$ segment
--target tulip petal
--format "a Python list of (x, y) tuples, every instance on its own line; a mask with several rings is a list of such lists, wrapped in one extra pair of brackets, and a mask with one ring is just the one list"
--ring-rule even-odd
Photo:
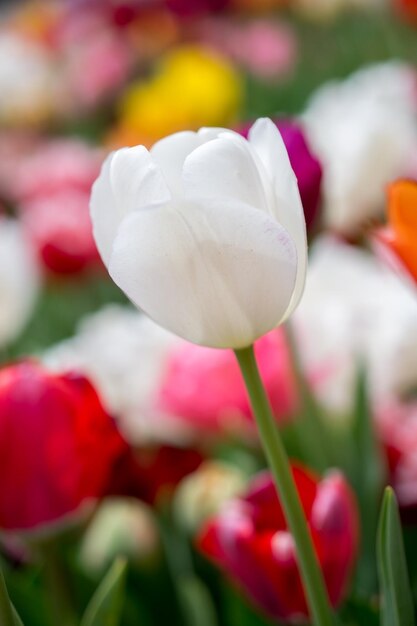
[(115, 239), (109, 270), (113, 279), (132, 301), (158, 323), (177, 334), (195, 343), (220, 348), (238, 348), (246, 346), (279, 324), (288, 306), (296, 279), (297, 257), (295, 246), (287, 231), (267, 214), (242, 203), (226, 200), (222, 203), (206, 201), (200, 204), (166, 205), (136, 211), (125, 218)]
[(185, 160), (182, 174), (185, 196), (191, 198), (219, 199), (224, 198), (239, 200), (264, 211), (268, 212), (268, 203), (264, 188), (263, 182), (253, 155), (247, 142), (237, 134), (224, 132), (217, 138), (205, 143), (191, 153)]
[(410, 180), (402, 180), (400, 179), (389, 185), (388, 190), (388, 207), (391, 226), (399, 239), (414, 241), (417, 231), (417, 182)]
[(151, 155), (161, 168), (165, 179), (173, 195), (177, 197), (181, 195), (182, 189), (181, 173), (184, 161), (191, 152), (201, 144), (200, 140), (197, 133), (192, 131), (182, 131), (168, 136), (156, 142), (150, 150)]
[(233, 134), (239, 137), (238, 134), (223, 128), (202, 127), (197, 132), (189, 131), (181, 131), (168, 136), (156, 142), (152, 147), (150, 151), (151, 155), (162, 169), (165, 179), (170, 189), (172, 194), (178, 197), (182, 194), (182, 188), (183, 184), (181, 176), (184, 162), (190, 153), (200, 146), (216, 138), (223, 133)]
[(304, 289), (307, 266), (307, 245), (305, 219), (296, 177), (292, 169), (284, 142), (275, 124), (267, 118), (263, 118), (256, 121), (249, 131), (249, 141), (259, 156), (274, 187), (275, 195), (275, 211), (276, 218), (286, 229), (293, 239), (297, 248), (298, 262), (297, 278), (294, 293), (287, 311), (285, 315), (285, 319), (289, 317), (300, 301)]
[(104, 162), (100, 175), (93, 185), (90, 207), (94, 236), (101, 256), (105, 264), (109, 263), (113, 241), (123, 217), (128, 213), (141, 207), (163, 202), (170, 201), (170, 194), (160, 170), (147, 150), (142, 145), (132, 148), (124, 148), (110, 154)]

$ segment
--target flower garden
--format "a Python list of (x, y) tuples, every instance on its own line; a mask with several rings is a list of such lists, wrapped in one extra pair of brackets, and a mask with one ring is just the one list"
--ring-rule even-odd
[(24, 0), (1, 4), (0, 19), (0, 626), (302, 626), (414, 626), (417, 615), (417, 5), (413, 0)]

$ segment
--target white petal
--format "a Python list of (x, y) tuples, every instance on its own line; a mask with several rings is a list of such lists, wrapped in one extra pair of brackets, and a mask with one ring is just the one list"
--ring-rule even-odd
[(26, 240), (21, 225), (17, 220), (0, 217), (0, 344), (1, 348), (13, 341), (20, 333), (32, 314), (40, 291), (40, 274), (36, 256)]
[(241, 137), (241, 135), (235, 131), (228, 129), (220, 127), (202, 127), (196, 132), (200, 140), (200, 144), (204, 143), (208, 141), (216, 138), (226, 133), (228, 135), (232, 135), (237, 137)]
[(141, 207), (170, 201), (171, 196), (163, 178), (161, 170), (144, 146), (140, 145), (132, 148), (124, 148), (115, 152), (110, 166), (110, 174), (111, 184), (115, 198), (119, 205), (119, 211), (125, 214)]
[(203, 144), (189, 155), (185, 160), (182, 174), (184, 185), (184, 194), (189, 198), (217, 199), (221, 198), (239, 200), (264, 211), (268, 211), (268, 206), (261, 177), (250, 148), (248, 142), (235, 133), (222, 133), (218, 138)]
[(97, 246), (104, 262), (107, 266), (109, 261), (113, 242), (122, 219), (129, 212), (144, 206), (170, 201), (170, 194), (159, 169), (152, 159), (148, 151), (142, 145), (132, 148), (124, 148), (110, 154), (103, 164), (100, 175), (93, 185), (90, 207), (94, 235)]
[(195, 343), (221, 348), (246, 346), (279, 324), (287, 308), (294, 288), (297, 264), (296, 249), (286, 230), (267, 214), (237, 201), (207, 202), (178, 207), (171, 205), (155, 207), (134, 212), (123, 221), (114, 244), (109, 270), (112, 277), (134, 303), (158, 323), (177, 334)]
[(178, 196), (182, 194), (182, 188), (181, 173), (184, 161), (188, 154), (200, 145), (200, 140), (196, 132), (188, 131), (184, 131), (175, 133), (160, 140), (153, 145), (150, 151), (151, 154), (162, 170), (164, 177), (173, 195)]
[(298, 263), (296, 284), (293, 296), (285, 316), (286, 319), (297, 306), (304, 290), (307, 267), (307, 243), (305, 219), (296, 177), (292, 169), (284, 142), (275, 124), (267, 118), (256, 120), (249, 132), (249, 141), (259, 156), (269, 176), (273, 183), (275, 196), (275, 213), (278, 220), (286, 229), (294, 240), (297, 250)]
[(152, 147), (150, 151), (152, 156), (161, 168), (166, 181), (173, 195), (177, 197), (181, 196), (183, 192), (181, 175), (184, 162), (188, 155), (201, 145), (213, 139), (217, 138), (221, 133), (233, 133), (224, 128), (204, 127), (195, 132), (191, 131), (183, 131), (175, 133), (156, 142)]

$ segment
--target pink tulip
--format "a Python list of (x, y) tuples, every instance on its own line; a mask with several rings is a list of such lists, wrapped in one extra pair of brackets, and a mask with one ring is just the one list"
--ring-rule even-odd
[[(246, 392), (234, 354), (229, 350), (218, 350), (181, 342), (168, 356), (165, 374), (159, 387), (158, 404), (160, 409), (189, 423), (195, 427), (214, 432), (225, 429), (232, 431), (244, 424), (251, 426), (251, 410)], [(275, 414), (278, 420), (286, 419), (296, 408), (296, 394), (285, 337), (282, 330), (277, 329), (269, 333), (256, 342), (255, 348), (262, 376)]]
[(417, 402), (403, 402), (393, 401), (377, 409), (377, 424), (381, 439), (387, 454), (390, 477), (390, 481), (396, 492), (401, 507), (407, 518), (415, 521), (417, 517)]
[(100, 156), (99, 151), (80, 141), (63, 139), (49, 142), (22, 160), (14, 187), (14, 193), (18, 201), (25, 229), (32, 244), (38, 254), (39, 260), (46, 270), (58, 274), (74, 274), (100, 263), (98, 253), (94, 242), (89, 212), (89, 198), (92, 184), (99, 171), (100, 165)]

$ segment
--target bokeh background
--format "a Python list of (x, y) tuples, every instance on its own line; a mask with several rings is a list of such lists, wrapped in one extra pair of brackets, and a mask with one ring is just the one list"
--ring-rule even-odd
[[(1, 196), (5, 210), (22, 216), (24, 209), (19, 196), (26, 190), (15, 189), (20, 169), (36, 178), (36, 165), (48, 179), (48, 158), (59, 168), (58, 158), (81, 162), (66, 155), (65, 141), (75, 139), (90, 168), (84, 166), (85, 190), (96, 174), (92, 147), (105, 152), (115, 147), (153, 141), (170, 132), (207, 125), (233, 126), (263, 115), (284, 117), (302, 114), (315, 90), (328, 81), (343, 79), (366, 65), (396, 60), (415, 63), (417, 55), (416, 31), (412, 23), (413, 7), (411, 2), (407, 20), (407, 3), (390, 6), (388, 2), (319, 1), (312, 3), (295, 2), (293, 7), (278, 6), (278, 2), (237, 2), (212, 14), (210, 2), (172, 2), (172, 8), (153, 2), (135, 3), (91, 2), (81, 1), (43, 3), (3, 2), (1, 38)], [(88, 272), (65, 279), (48, 276), (22, 335), (6, 345), (11, 357), (41, 349), (73, 333), (80, 317), (110, 300), (124, 300), (102, 271), (90, 276)], [(61, 154), (48, 156), (48, 141), (63, 140)], [(87, 222), (87, 203), (80, 198), (80, 221)], [(347, 108), (340, 125), (356, 115), (356, 110)], [(22, 161), (32, 156), (40, 160), (28, 167)], [(66, 212), (55, 205), (50, 209), (53, 214)]]
[[(95, 247), (89, 215), (89, 193), (106, 155), (118, 147), (153, 143), (169, 133), (206, 126), (228, 127), (245, 134), (256, 117), (270, 116), (280, 128), (298, 179), (307, 221), (311, 258), (305, 296), (293, 320), (291, 337), (279, 330), (259, 341), (258, 354), (264, 379), (290, 454), (320, 471), (335, 465), (343, 470), (357, 493), (366, 547), (344, 615), (348, 624), (377, 624), (377, 608), (369, 598), (375, 591), (376, 571), (372, 545), (379, 488), (390, 481), (395, 487), (403, 515), (413, 590), (417, 595), (416, 537), (417, 501), (417, 304), (414, 284), (387, 263), (376, 234), (387, 221), (388, 185), (399, 179), (417, 180), (417, 3), (413, 0), (17, 0), (0, 4), (0, 362), (3, 369), (19, 361), (41, 362), (52, 373), (74, 370), (90, 378), (107, 413), (114, 419), (134, 460), (123, 458), (104, 491), (118, 500), (106, 500), (90, 524), (68, 534), (60, 546), (80, 613), (114, 555), (125, 552), (133, 562), (122, 624), (184, 624), (209, 626), (212, 622), (185, 621), (171, 562), (187, 573), (193, 534), (203, 519), (229, 497), (241, 493), (248, 480), (264, 463), (232, 354), (193, 347), (167, 333), (135, 311), (108, 276)], [(0, 528), (4, 529), (2, 562), (11, 596), (27, 626), (47, 624), (47, 604), (41, 598), (43, 559), (15, 532), (49, 524), (55, 512), (34, 520), (9, 514), (18, 493), (32, 511), (48, 496), (49, 483), (40, 473), (29, 501), (17, 460), (32, 453), (0, 427), (0, 450), (14, 450), (14, 461), (0, 453)], [(201, 556), (192, 556), (212, 593), (219, 625), (269, 624), (227, 583), (222, 584)], [(381, 466), (358, 417), (366, 404), (383, 462)], [(322, 438), (302, 418), (305, 411), (318, 414), (332, 436)], [(174, 493), (174, 523), (154, 511)], [(84, 448), (92, 463), (103, 456), (99, 448)], [(296, 375), (288, 343), (292, 340), (297, 345)], [(81, 495), (75, 505), (63, 504), (66, 515), (83, 503)], [(79, 470), (67, 458), (68, 476)], [(372, 483), (375, 466), (382, 467), (376, 484)], [(61, 497), (68, 485), (62, 481), (57, 488)], [(369, 396), (365, 404), (363, 390), (365, 377)], [(43, 466), (41, 451), (34, 467)], [(168, 556), (161, 557), (161, 541)], [(189, 473), (195, 481), (183, 483)]]

